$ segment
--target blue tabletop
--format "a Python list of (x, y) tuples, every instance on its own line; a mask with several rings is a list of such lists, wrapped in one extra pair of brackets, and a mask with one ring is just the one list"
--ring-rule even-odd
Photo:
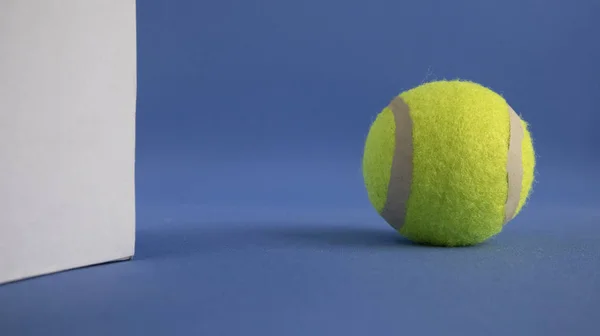
[[(600, 210), (591, 203), (598, 194), (587, 193), (589, 202), (553, 202), (545, 197), (554, 191), (540, 183), (530, 205), (495, 238), (479, 246), (453, 249), (416, 246), (404, 240), (372, 210), (363, 192), (359, 173), (349, 164), (281, 162), (271, 161), (229, 165), (249, 171), (245, 177), (224, 174), (186, 181), (190, 191), (221, 184), (213, 199), (226, 198), (226, 193), (239, 191), (232, 199), (254, 196), (254, 201), (236, 205), (215, 202), (180, 204), (140, 197), (136, 257), (131, 261), (102, 265), (19, 282), (0, 287), (0, 330), (2, 335), (316, 335), (388, 335), (399, 333), (419, 335), (591, 335), (597, 328), (600, 306)], [(182, 187), (198, 162), (175, 165), (169, 164), (139, 173), (140, 179), (147, 178), (145, 189), (160, 188), (162, 174), (170, 185)], [(559, 189), (567, 198), (584, 195), (585, 185), (574, 180)], [(273, 167), (277, 167), (296, 177), (283, 180)]]

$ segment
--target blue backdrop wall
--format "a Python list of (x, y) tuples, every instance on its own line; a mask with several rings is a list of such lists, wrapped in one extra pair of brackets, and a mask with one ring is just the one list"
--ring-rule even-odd
[[(136, 256), (129, 262), (92, 267), (0, 287), (0, 335), (191, 335), (332, 336), (397, 335), (597, 335), (600, 304), (600, 179), (599, 145), (600, 0), (459, 0), (371, 1), (313, 0), (138, 0), (137, 219)], [(538, 155), (537, 180), (530, 204), (493, 240), (471, 248), (451, 249), (415, 246), (404, 241), (371, 209), (360, 174), (363, 144), (372, 120), (394, 96), (425, 81), (445, 78), (475, 80), (501, 93), (531, 126)]]
[(138, 197), (141, 204), (172, 202), (176, 204), (231, 204), (251, 202), (305, 206), (369, 206), (363, 194), (359, 172), (363, 143), (371, 121), (393, 96), (426, 80), (462, 78), (479, 82), (502, 94), (531, 125), (539, 162), (535, 199), (550, 198), (558, 202), (578, 196), (588, 200), (599, 195), (586, 188), (598, 166), (598, 108), (600, 44), (596, 42), (599, 29), (600, 2), (590, 0), (573, 2), (557, 0), (482, 1), (478, 0), (370, 1), (309, 0), (301, 1), (256, 0), (248, 1), (226, 0), (149, 0), (138, 3), (139, 65), (138, 133)]

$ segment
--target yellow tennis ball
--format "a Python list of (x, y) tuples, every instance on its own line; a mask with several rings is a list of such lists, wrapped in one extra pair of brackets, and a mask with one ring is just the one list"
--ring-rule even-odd
[(464, 246), (478, 244), (501, 232), (502, 228), (520, 212), (528, 197), (534, 180), (535, 157), (531, 136), (527, 125), (499, 94), (477, 83), (456, 80), (430, 82), (404, 92), (395, 98), (376, 118), (367, 136), (363, 159), (363, 176), (369, 199), (379, 214), (402, 235), (417, 243), (440, 246)]

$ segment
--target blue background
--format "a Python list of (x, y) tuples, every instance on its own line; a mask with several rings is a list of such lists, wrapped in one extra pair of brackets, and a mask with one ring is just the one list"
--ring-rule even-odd
[[(0, 286), (0, 335), (315, 335), (590, 335), (599, 328), (600, 306), (600, 169), (598, 122), (600, 2), (593, 0), (418, 1), (262, 0), (138, 0), (138, 131), (137, 172), (138, 227), (136, 258), (132, 261), (87, 268)], [(499, 236), (480, 246), (458, 249), (426, 248), (407, 244), (376, 214), (366, 198), (360, 170), (363, 143), (372, 119), (395, 95), (425, 81), (458, 78), (473, 80), (500, 92), (531, 125), (538, 157), (537, 180), (530, 204)]]

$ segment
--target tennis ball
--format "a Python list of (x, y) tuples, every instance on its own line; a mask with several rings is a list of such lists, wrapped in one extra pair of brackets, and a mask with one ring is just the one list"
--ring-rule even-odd
[(365, 143), (363, 161), (363, 176), (369, 200), (386, 222), (408, 239), (421, 244), (440, 246), (465, 246), (479, 244), (501, 232), (502, 228), (520, 212), (529, 196), (534, 178), (535, 158), (531, 136), (527, 125), (508, 104), (502, 96), (479, 84), (467, 81), (456, 80), (429, 82), (402, 93), (380, 112), (371, 126)]

